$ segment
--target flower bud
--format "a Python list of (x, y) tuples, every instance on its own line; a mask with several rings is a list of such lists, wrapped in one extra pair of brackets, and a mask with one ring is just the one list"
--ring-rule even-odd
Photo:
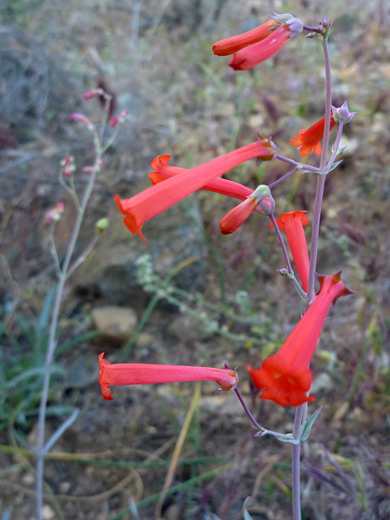
[(340, 107), (336, 107), (332, 106), (332, 111), (334, 120), (338, 123), (342, 120), (346, 124), (350, 122), (357, 113), (358, 112), (350, 112), (348, 106), (347, 101), (345, 101)]
[(46, 222), (49, 223), (59, 221), (63, 212), (64, 212), (64, 204), (63, 202), (59, 202), (51, 209), (46, 213), (45, 218)]
[(95, 224), (95, 229), (98, 233), (102, 233), (108, 229), (110, 222), (109, 224), (109, 219), (106, 217), (99, 219)]

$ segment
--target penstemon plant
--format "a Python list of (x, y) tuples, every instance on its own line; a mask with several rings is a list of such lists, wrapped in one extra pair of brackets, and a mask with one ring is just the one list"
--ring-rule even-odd
[[(143, 224), (199, 189), (216, 192), (242, 201), (220, 220), (220, 231), (224, 234), (234, 233), (254, 212), (267, 216), (280, 244), (286, 265), (279, 273), (292, 281), (305, 307), (304, 314), (278, 351), (262, 361), (261, 368), (246, 368), (260, 398), (272, 401), (284, 407), (290, 406), (296, 409), (293, 432), (281, 433), (270, 430), (259, 424), (250, 411), (240, 391), (237, 371), (227, 366), (220, 368), (121, 363), (113, 364), (106, 360), (103, 353), (99, 356), (100, 382), (103, 398), (112, 400), (110, 386), (205, 380), (216, 382), (222, 390), (235, 392), (250, 421), (257, 431), (256, 436), (271, 435), (292, 445), (292, 519), (301, 520), (300, 485), (300, 450), (320, 412), (320, 407), (308, 418), (307, 403), (315, 401), (315, 396), (309, 393), (314, 378), (309, 366), (330, 307), (341, 297), (352, 294), (341, 278), (341, 272), (331, 275), (316, 275), (316, 269), (321, 211), (326, 176), (342, 161), (336, 160), (342, 152), (339, 146), (344, 125), (350, 122), (355, 114), (349, 111), (347, 101), (340, 107), (332, 106), (331, 73), (328, 40), (331, 22), (326, 18), (316, 27), (308, 26), (290, 14), (272, 15), (267, 22), (246, 33), (219, 41), (213, 45), (214, 55), (232, 57), (228, 65), (238, 72), (252, 69), (279, 52), (292, 38), (304, 35), (309, 38), (316, 38), (322, 45), (325, 70), (325, 113), (322, 119), (289, 140), (292, 146), (299, 148), (300, 156), (305, 158), (312, 153), (320, 158), (319, 165), (309, 165), (281, 155), (271, 138), (263, 137), (258, 131), (256, 141), (190, 169), (169, 165), (170, 155), (161, 155), (152, 161), (151, 187), (129, 199), (122, 199), (116, 194), (115, 199), (119, 209), (124, 216), (124, 223), (133, 234), (137, 234), (146, 242), (142, 229)], [(313, 207), (282, 214), (276, 218), (274, 194), (278, 185), (297, 172), (316, 177), (316, 193)], [(235, 182), (224, 179), (222, 175), (253, 157), (260, 161), (282, 161), (291, 165), (291, 171), (269, 185), (260, 185), (254, 190)], [(309, 255), (304, 228), (308, 222), (311, 213), (312, 229)], [(330, 134), (335, 126), (337, 131), (329, 154)], [(293, 266), (281, 231), (285, 233), (294, 264)], [(245, 517), (250, 518), (244, 504)], [(320, 288), (315, 292), (316, 279)]]

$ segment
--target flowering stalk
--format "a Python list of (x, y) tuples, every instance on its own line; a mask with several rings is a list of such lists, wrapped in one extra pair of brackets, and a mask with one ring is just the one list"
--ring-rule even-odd
[[(51, 366), (58, 341), (56, 336), (61, 304), (64, 296), (65, 284), (69, 276), (80, 264), (85, 255), (78, 259), (71, 265), (72, 260), (87, 206), (93, 190), (97, 176), (101, 169), (102, 156), (107, 147), (103, 147), (95, 126), (83, 114), (75, 113), (71, 115), (71, 120), (83, 123), (92, 134), (95, 154), (95, 159), (80, 203), (76, 205), (77, 215), (62, 265), (57, 262), (58, 272), (58, 282), (50, 321), (49, 332), (41, 396), (38, 415), (36, 455), (36, 512), (38, 520), (43, 520), (43, 493), (44, 459), (52, 440), (59, 437), (59, 432), (63, 433), (70, 424), (70, 417), (45, 445), (45, 423), (51, 372)], [(72, 414), (74, 421), (78, 414)], [(92, 245), (97, 242), (93, 238)]]
[[(315, 273), (317, 261), (319, 229), (324, 189), (326, 177), (325, 173), (329, 142), (329, 137), (331, 122), (331, 100), (332, 96), (331, 73), (329, 50), (326, 33), (322, 39), (322, 44), (324, 56), (325, 72), (325, 117), (322, 152), (320, 162), (320, 169), (323, 174), (318, 176), (316, 190), (313, 215), (310, 255), (310, 264), (308, 280), (308, 286), (306, 302), (306, 310), (310, 306), (314, 292)], [(293, 520), (301, 520), (300, 474), (300, 442), (292, 446), (292, 468), (293, 498)], [(293, 436), (299, 440), (302, 426), (302, 420), (305, 405), (302, 405), (297, 408), (294, 422)]]

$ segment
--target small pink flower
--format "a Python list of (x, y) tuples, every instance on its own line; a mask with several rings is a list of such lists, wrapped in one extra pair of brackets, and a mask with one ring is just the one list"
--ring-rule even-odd
[(72, 121), (81, 122), (86, 125), (88, 129), (92, 129), (93, 128), (93, 124), (84, 114), (78, 113), (73, 113), (69, 116), (71, 117)]
[(63, 172), (64, 176), (68, 177), (72, 176), (72, 175), (75, 170), (75, 161), (73, 156), (69, 156), (62, 160), (60, 164), (63, 168)]
[(123, 110), (117, 117), (113, 118), (110, 119), (109, 122), (110, 127), (113, 128), (119, 124), (119, 123), (123, 123), (127, 117), (128, 113), (128, 110)]
[(64, 212), (64, 204), (63, 202), (59, 202), (51, 209), (46, 213), (45, 218), (46, 222), (50, 223), (54, 221), (59, 221), (63, 212)]
[(238, 376), (235, 370), (227, 369), (220, 369), (207, 367), (167, 365), (149, 364), (134, 364), (128, 363), (112, 364), (103, 358), (105, 353), (99, 354), (99, 383), (101, 386), (102, 396), (107, 400), (112, 400), (111, 393), (111, 389), (107, 386), (169, 383), (191, 381), (211, 381), (217, 383), (224, 391), (234, 390), (238, 383)]
[(104, 90), (102, 89), (94, 89), (94, 90), (86, 92), (83, 94), (83, 98), (87, 100), (91, 99), (97, 96), (105, 96), (106, 94)]

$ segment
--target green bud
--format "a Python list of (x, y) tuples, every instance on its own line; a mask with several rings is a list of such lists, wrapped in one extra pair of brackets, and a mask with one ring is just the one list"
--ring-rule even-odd
[(99, 233), (103, 233), (109, 226), (109, 219), (106, 217), (99, 219), (95, 224), (95, 230)]

